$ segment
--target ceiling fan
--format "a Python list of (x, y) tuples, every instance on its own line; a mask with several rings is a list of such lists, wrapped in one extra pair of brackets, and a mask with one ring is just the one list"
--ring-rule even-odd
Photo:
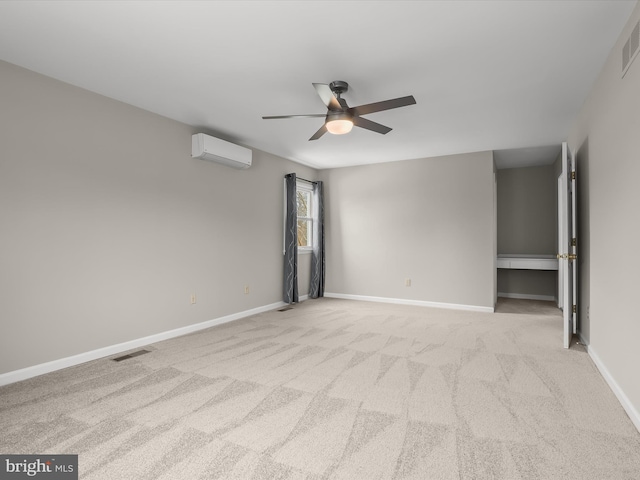
[(328, 84), (313, 83), (314, 88), (328, 109), (326, 114), (285, 115), (279, 116), (263, 116), (262, 119), (280, 119), (314, 117), (325, 117), (325, 122), (322, 126), (309, 140), (317, 140), (328, 131), (333, 134), (345, 134), (351, 131), (353, 125), (384, 135), (393, 129), (361, 117), (368, 114), (405, 106), (416, 104), (416, 101), (412, 95), (350, 108), (342, 96), (348, 89), (348, 83), (344, 81), (334, 81)]

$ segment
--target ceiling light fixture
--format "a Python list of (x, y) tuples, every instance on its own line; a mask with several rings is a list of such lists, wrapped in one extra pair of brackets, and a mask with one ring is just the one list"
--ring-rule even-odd
[(352, 116), (345, 112), (339, 112), (335, 113), (331, 112), (327, 115), (326, 128), (328, 132), (336, 135), (340, 135), (348, 133), (352, 130), (353, 126), (353, 120)]

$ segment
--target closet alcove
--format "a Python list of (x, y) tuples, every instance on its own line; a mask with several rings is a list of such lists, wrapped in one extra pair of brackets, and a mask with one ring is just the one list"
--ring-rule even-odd
[(558, 220), (557, 181), (560, 164), (561, 145), (556, 146), (494, 151), (494, 158), (496, 163), (497, 269), (497, 297), (553, 301), (558, 302), (558, 263), (556, 256), (558, 241)]

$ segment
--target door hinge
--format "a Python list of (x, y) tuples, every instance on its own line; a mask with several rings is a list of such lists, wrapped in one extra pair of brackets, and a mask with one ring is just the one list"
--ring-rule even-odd
[(572, 313), (577, 313), (577, 305), (573, 304), (575, 305), (572, 305)]
[(576, 178), (576, 171), (572, 171), (571, 174), (571, 180), (575, 180)]
[(572, 247), (576, 247), (577, 245), (577, 238), (575, 237), (574, 236), (571, 240), (571, 245)]

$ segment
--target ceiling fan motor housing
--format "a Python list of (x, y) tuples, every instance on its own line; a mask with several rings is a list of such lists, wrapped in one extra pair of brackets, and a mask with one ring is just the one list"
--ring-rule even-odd
[(331, 111), (331, 110), (327, 112), (326, 119), (327, 122), (331, 121), (340, 120), (344, 120), (353, 121), (353, 115), (348, 112), (344, 111)]

